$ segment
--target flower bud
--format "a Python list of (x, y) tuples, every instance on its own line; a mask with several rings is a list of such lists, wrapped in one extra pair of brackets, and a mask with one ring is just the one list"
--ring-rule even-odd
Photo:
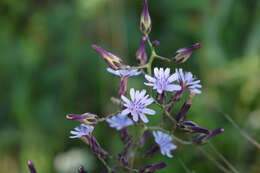
[(180, 125), (180, 129), (186, 132), (191, 133), (200, 133), (209, 134), (210, 132), (210, 131), (197, 125), (197, 124), (191, 121), (183, 121)]
[(119, 91), (118, 89), (118, 94), (119, 96), (124, 95), (126, 95), (127, 91), (127, 86), (128, 76), (123, 76), (125, 77), (121, 77), (120, 82)]
[(78, 168), (78, 173), (87, 173), (87, 170), (86, 172), (83, 166), (80, 166), (79, 170)]
[(196, 94), (191, 92), (189, 96), (189, 98), (183, 105), (178, 113), (175, 118), (177, 122), (180, 122), (184, 120), (189, 109), (190, 109), (192, 100), (195, 95)]
[(140, 25), (140, 29), (144, 35), (148, 35), (150, 33), (152, 25), (152, 23), (149, 13), (148, 9), (148, 5), (147, 0), (143, 0), (143, 7), (141, 15)]
[(178, 50), (177, 51), (174, 55), (172, 59), (173, 62), (180, 64), (180, 63), (184, 63), (191, 55), (193, 51), (201, 47), (200, 43), (196, 43), (191, 46), (184, 48), (182, 48)]
[(92, 45), (92, 47), (97, 53), (101, 55), (101, 56), (112, 69), (117, 70), (122, 66), (122, 59), (118, 56), (115, 55), (111, 53), (106, 51), (100, 47), (95, 45)]
[(200, 135), (195, 138), (194, 141), (196, 144), (201, 145), (208, 143), (210, 139), (220, 133), (224, 132), (224, 129), (222, 128), (218, 128), (218, 129), (211, 131), (209, 131), (209, 134), (205, 135)]
[(147, 57), (145, 45), (146, 39), (147, 38), (143, 36), (141, 39), (138, 51), (136, 53), (137, 64), (141, 65), (145, 65), (147, 61)]
[(90, 113), (85, 113), (83, 114), (70, 114), (66, 115), (66, 118), (70, 120), (76, 120), (80, 122), (85, 124), (90, 125), (96, 124), (98, 120), (98, 116)]
[(153, 163), (155, 164), (143, 166), (140, 170), (141, 173), (152, 173), (156, 171), (164, 168), (165, 166), (166, 168), (166, 164), (163, 162), (159, 162), (157, 163)]
[(37, 173), (36, 169), (35, 169), (33, 164), (32, 161), (29, 160), (27, 163), (28, 167), (30, 171), (30, 173)]
[(156, 40), (152, 42), (153, 47), (158, 47), (160, 44), (161, 43), (157, 40)]

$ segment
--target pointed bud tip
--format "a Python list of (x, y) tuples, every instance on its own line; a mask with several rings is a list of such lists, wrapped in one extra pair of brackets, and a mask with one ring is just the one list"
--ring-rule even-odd
[(27, 163), (28, 166), (33, 166), (33, 164), (31, 160), (28, 160)]

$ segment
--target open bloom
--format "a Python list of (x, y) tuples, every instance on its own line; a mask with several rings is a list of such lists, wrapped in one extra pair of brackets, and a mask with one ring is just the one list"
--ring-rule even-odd
[(107, 71), (117, 76), (122, 77), (129, 77), (136, 76), (141, 74), (141, 71), (136, 70), (138, 69), (130, 70), (114, 70), (111, 68), (107, 68)]
[(175, 74), (170, 75), (170, 69), (168, 68), (165, 69), (167, 70), (163, 70), (163, 68), (158, 69), (157, 67), (155, 68), (154, 69), (154, 76), (156, 77), (152, 77), (148, 75), (145, 75), (145, 78), (150, 82), (148, 83), (143, 83), (148, 86), (152, 86), (154, 90), (155, 88), (159, 94), (162, 94), (164, 90), (165, 91), (176, 91), (181, 90), (181, 87), (179, 85), (173, 84), (172, 83), (178, 79), (178, 78), (177, 74), (173, 73)]
[(133, 125), (133, 121), (129, 118), (128, 119), (127, 115), (117, 114), (117, 115), (112, 117), (112, 118), (105, 120), (109, 123), (110, 127), (115, 128), (118, 130), (124, 129), (123, 128), (128, 126)]
[(143, 90), (141, 92), (137, 90), (136, 91), (132, 88), (131, 87), (130, 92), (131, 101), (123, 95), (121, 95), (122, 100), (125, 102), (124, 105), (126, 108), (122, 111), (121, 115), (126, 115), (130, 113), (132, 116), (134, 121), (137, 122), (139, 118), (145, 123), (146, 123), (149, 121), (145, 115), (145, 114), (154, 115), (155, 113), (155, 111), (145, 107), (149, 105), (154, 102), (153, 98), (147, 98), (150, 96), (148, 95), (145, 96), (146, 92), (147, 91)]
[(155, 142), (159, 145), (160, 149), (162, 155), (165, 155), (169, 157), (170, 158), (174, 157), (173, 156), (171, 153), (171, 150), (174, 150), (178, 147), (171, 142), (173, 141), (172, 137), (160, 131), (153, 131), (153, 135), (155, 139)]
[(181, 67), (180, 69), (176, 69), (176, 72), (175, 73), (178, 77), (178, 81), (184, 91), (184, 89), (188, 89), (192, 92), (196, 94), (200, 94), (202, 92), (197, 88), (202, 88), (202, 85), (198, 84), (200, 83), (200, 80), (196, 80), (194, 77), (191, 72), (186, 72), (184, 73)]
[(70, 136), (70, 138), (81, 138), (83, 136), (87, 136), (91, 133), (93, 132), (94, 128), (93, 126), (88, 125), (84, 124), (80, 124), (80, 126), (77, 126), (74, 130), (76, 131), (71, 130), (70, 133), (75, 136)]

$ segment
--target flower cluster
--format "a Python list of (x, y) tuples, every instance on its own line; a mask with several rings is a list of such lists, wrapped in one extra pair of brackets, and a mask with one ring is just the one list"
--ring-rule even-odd
[[(191, 46), (177, 50), (172, 58), (160, 57), (154, 48), (160, 46), (160, 42), (156, 40), (152, 41), (149, 35), (152, 29), (152, 21), (149, 13), (147, 0), (143, 0), (143, 6), (140, 21), (140, 30), (142, 35), (139, 47), (136, 53), (137, 66), (132, 66), (124, 64), (122, 58), (103, 49), (96, 45), (91, 46), (105, 61), (108, 65), (107, 72), (111, 73), (120, 78), (117, 98), (113, 97), (114, 103), (118, 104), (118, 111), (109, 115), (105, 116), (96, 115), (91, 113), (77, 114), (68, 114), (66, 119), (79, 121), (81, 124), (73, 130), (70, 131), (71, 135), (70, 138), (79, 138), (88, 145), (93, 152), (104, 165), (109, 173), (116, 172), (139, 172), (144, 173), (153, 172), (162, 169), (167, 165), (163, 162), (152, 163), (138, 168), (135, 163), (135, 159), (142, 163), (142, 157), (137, 158), (136, 153), (145, 150), (141, 149), (144, 145), (148, 146), (155, 145), (145, 153), (145, 157), (151, 157), (156, 151), (160, 151), (162, 155), (172, 158), (172, 151), (177, 149), (178, 145), (201, 145), (205, 144), (214, 136), (224, 131), (224, 129), (208, 130), (189, 120), (186, 120), (188, 112), (192, 105), (192, 101), (196, 94), (201, 94), (202, 85), (200, 84), (200, 80), (196, 79), (191, 72), (185, 72), (180, 68), (169, 68), (155, 67), (152, 74), (152, 64), (154, 59), (157, 59), (175, 64), (186, 62), (194, 50), (200, 48), (200, 44), (196, 43)], [(121, 152), (114, 155), (106, 151), (98, 142), (94, 135), (95, 126), (99, 126), (103, 122), (107, 122), (110, 127), (115, 129), (120, 132), (120, 138), (124, 146)], [(129, 77), (142, 76), (146, 79), (141, 89), (128, 88), (127, 84)], [(181, 100), (182, 98), (184, 103), (177, 113), (172, 113), (174, 105)], [(182, 139), (174, 132), (177, 130), (188, 136), (186, 140)], [(149, 134), (153, 134), (154, 138), (153, 142), (147, 141)], [(136, 128), (139, 133), (130, 133), (129, 128)], [(31, 162), (28, 165), (31, 171), (36, 172)], [(149, 59), (146, 51), (146, 47), (150, 47), (150, 54)], [(109, 165), (107, 160), (112, 159), (115, 165)], [(80, 167), (79, 172), (83, 173), (86, 172), (84, 167)], [(188, 98), (181, 97), (188, 92)], [(154, 115), (158, 121), (147, 115)], [(156, 90), (156, 95), (152, 90)], [(152, 126), (149, 124), (157, 124)], [(148, 122), (153, 121), (153, 123)]]

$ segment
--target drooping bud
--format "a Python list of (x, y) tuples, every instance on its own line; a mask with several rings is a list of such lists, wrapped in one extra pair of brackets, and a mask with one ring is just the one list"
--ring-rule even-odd
[(187, 113), (191, 106), (191, 104), (192, 100), (195, 95), (196, 94), (191, 92), (189, 96), (189, 100), (188, 98), (187, 102), (185, 102), (178, 113), (175, 118), (177, 122), (180, 122), (184, 120)]
[(122, 66), (122, 59), (118, 56), (115, 55), (111, 53), (106, 51), (100, 47), (96, 45), (92, 45), (92, 47), (97, 53), (101, 55), (101, 56), (112, 69), (117, 70)]
[(136, 53), (137, 64), (141, 65), (145, 65), (147, 61), (147, 57), (145, 45), (146, 39), (147, 38), (143, 36), (141, 39), (138, 51)]
[(141, 31), (144, 35), (148, 35), (150, 32), (152, 27), (152, 23), (149, 13), (148, 9), (148, 5), (147, 0), (143, 0), (143, 7), (141, 15), (140, 25), (140, 29)]
[(94, 114), (89, 113), (86, 113), (82, 114), (70, 114), (66, 115), (66, 118), (70, 120), (76, 120), (80, 122), (85, 124), (90, 125), (96, 124), (98, 120), (98, 116)]
[(220, 133), (224, 132), (224, 129), (222, 128), (218, 128), (218, 129), (211, 131), (210, 130), (208, 135), (200, 135), (196, 137), (195, 136), (194, 142), (199, 145), (202, 145), (208, 143), (210, 139)]
[(172, 59), (173, 62), (176, 63), (181, 64), (179, 63), (184, 63), (191, 55), (193, 51), (201, 47), (200, 43), (196, 43), (188, 47), (179, 49), (174, 55)]
[(78, 168), (78, 173), (87, 173), (87, 172), (84, 168), (83, 166), (80, 166), (79, 170)]
[(127, 86), (128, 76), (123, 76), (122, 78), (121, 76), (120, 83), (118, 91), (118, 94), (119, 96), (124, 95), (126, 95), (127, 91)]
[(210, 132), (210, 131), (204, 128), (199, 126), (195, 123), (191, 121), (183, 121), (180, 125), (180, 129), (185, 132), (192, 133), (200, 133), (209, 134)]
[(37, 173), (37, 172), (32, 162), (32, 161), (29, 160), (27, 163), (28, 167), (30, 171), (30, 173)]
[(141, 173), (152, 173), (158, 170), (162, 169), (166, 167), (166, 164), (163, 162), (159, 162), (157, 163), (153, 163), (155, 164), (143, 166), (140, 170)]

